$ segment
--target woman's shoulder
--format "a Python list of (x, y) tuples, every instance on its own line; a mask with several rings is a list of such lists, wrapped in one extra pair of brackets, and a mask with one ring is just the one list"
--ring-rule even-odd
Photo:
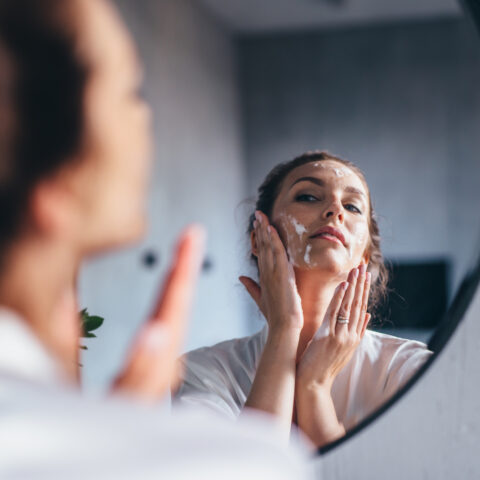
[(220, 366), (222, 370), (229, 365), (234, 365), (245, 364), (250, 367), (255, 366), (264, 346), (266, 334), (265, 328), (254, 334), (239, 338), (235, 338), (220, 342), (211, 346), (202, 347), (189, 351), (181, 357), (181, 361), (189, 367), (193, 367), (196, 365), (208, 366), (215, 368)]
[(431, 354), (426, 344), (420, 341), (412, 339), (404, 338), (389, 334), (372, 330), (366, 330), (365, 335), (360, 345), (363, 350), (367, 350), (372, 353), (385, 354), (394, 354), (400, 352), (418, 353)]
[(386, 380), (386, 385), (392, 385), (392, 388), (397, 388), (404, 383), (409, 378), (429, 359), (433, 352), (430, 351), (425, 343), (415, 340), (409, 339), (371, 330), (367, 330), (361, 344), (360, 354), (362, 358), (362, 362), (374, 371), (378, 373), (383, 372), (379, 377), (385, 376)]

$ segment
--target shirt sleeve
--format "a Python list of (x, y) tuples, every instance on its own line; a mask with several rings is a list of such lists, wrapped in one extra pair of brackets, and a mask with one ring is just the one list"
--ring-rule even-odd
[(430, 357), (434, 353), (427, 349), (426, 345), (420, 342), (414, 341), (407, 341), (397, 348), (389, 364), (387, 377), (384, 391), (386, 400), (392, 396), (407, 383), (410, 379), (424, 364)]
[(236, 402), (232, 394), (233, 386), (222, 366), (218, 361), (205, 355), (195, 355), (192, 353), (185, 356), (180, 359), (181, 366), (183, 370), (183, 380), (178, 390), (174, 394), (173, 399), (173, 407), (185, 407), (204, 408), (218, 415), (231, 420), (236, 420), (240, 413), (241, 409), (240, 405)]

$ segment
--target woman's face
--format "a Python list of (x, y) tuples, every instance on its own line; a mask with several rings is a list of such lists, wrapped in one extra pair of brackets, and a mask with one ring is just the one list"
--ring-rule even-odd
[(334, 160), (324, 160), (303, 165), (292, 170), (285, 179), (274, 203), (271, 221), (278, 231), (293, 264), (296, 268), (322, 270), (338, 276), (342, 276), (361, 263), (368, 261), (366, 251), (369, 240), (369, 194), (364, 184), (353, 170)]
[(146, 193), (151, 161), (150, 110), (139, 94), (142, 80), (141, 73), (132, 41), (114, 9), (106, 0), (78, 0), (75, 6), (79, 17), (75, 20), (79, 41), (79, 52), (90, 69), (84, 100), (85, 130), (84, 149), (81, 153), (77, 168), (72, 176), (81, 216), (83, 244), (86, 249), (94, 251), (137, 240), (144, 232), (146, 216)]

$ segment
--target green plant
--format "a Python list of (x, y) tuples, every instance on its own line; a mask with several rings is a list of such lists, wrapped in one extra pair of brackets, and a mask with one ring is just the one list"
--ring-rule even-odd
[[(87, 308), (84, 308), (80, 313), (81, 320), (82, 324), (82, 328), (81, 335), (84, 338), (95, 338), (96, 336), (93, 331), (98, 329), (104, 322), (104, 318), (94, 315), (89, 315)], [(86, 350), (88, 350), (86, 346), (81, 345), (80, 348)]]

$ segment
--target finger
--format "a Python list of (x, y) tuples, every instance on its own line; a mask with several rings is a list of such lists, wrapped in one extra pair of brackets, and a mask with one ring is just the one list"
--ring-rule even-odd
[[(346, 292), (339, 310), (338, 315), (343, 317), (349, 319), (351, 306), (355, 292), (356, 288), (356, 284), (358, 276), (358, 269), (354, 269), (349, 273), (348, 280), (349, 285)], [(341, 327), (347, 327), (348, 329), (348, 324), (339, 324), (337, 321), (337, 330)]]
[(272, 251), (274, 258), (275, 265), (277, 265), (281, 268), (287, 268), (289, 263), (287, 253), (282, 241), (276, 229), (273, 225), (269, 225), (267, 230), (268, 230), (271, 240)]
[(161, 292), (159, 299), (148, 321), (142, 328), (134, 342), (124, 369), (119, 375), (114, 383), (114, 387), (144, 398), (149, 398), (153, 395), (159, 396), (166, 392), (173, 378), (175, 361), (178, 356), (180, 344), (183, 338), (187, 316), (193, 296), (194, 286), (199, 272), (204, 250), (205, 236), (204, 228), (197, 226), (191, 226), (186, 229), (179, 239), (173, 262), (165, 281), (165, 285)]
[(169, 326), (163, 323), (154, 323), (150, 322), (143, 326), (140, 334), (137, 338), (134, 347), (130, 353), (128, 362), (123, 370), (117, 377), (112, 387), (112, 391), (122, 391), (136, 396), (145, 400), (153, 401), (164, 395), (169, 388), (175, 372), (175, 361), (178, 352), (172, 345)]
[(364, 315), (362, 315), (361, 311), (363, 303), (363, 295), (366, 276), (366, 265), (362, 264), (358, 270), (358, 276), (354, 295), (350, 311), (350, 317), (349, 330), (353, 332), (357, 332), (357, 327), (359, 323), (363, 323)]
[[(367, 313), (369, 297), (371, 285), (371, 273), (367, 271), (364, 284), (364, 286), (362, 304), (361, 312), (360, 314), (360, 318), (364, 318), (364, 317)], [(362, 328), (363, 328), (363, 325), (361, 321), (359, 321), (357, 327), (357, 332), (360, 333)]]
[(175, 256), (155, 307), (151, 316), (152, 321), (159, 321), (172, 323), (176, 323), (180, 318), (184, 318), (189, 310), (193, 295), (194, 289), (203, 259), (204, 255), (205, 241), (205, 231), (202, 226), (195, 225), (186, 228), (178, 240)]
[(366, 313), (365, 318), (365, 320), (362, 326), (361, 334), (361, 338), (363, 338), (364, 335), (367, 327), (369, 323), (371, 318), (371, 314), (370, 313)]
[(261, 297), (261, 289), (257, 282), (250, 278), (245, 276), (241, 276), (240, 275), (239, 280), (260, 309), (261, 309), (260, 303)]
[(336, 289), (334, 293), (333, 297), (327, 310), (327, 317), (329, 320), (330, 328), (330, 332), (335, 332), (336, 325), (337, 321), (337, 317), (339, 313), (342, 302), (344, 299), (345, 294), (348, 288), (349, 284), (348, 282), (342, 282)]
[(271, 248), (271, 242), (266, 230), (266, 226), (268, 223), (267, 217), (257, 210), (255, 214), (257, 220), (256, 221), (256, 233), (259, 239), (259, 254), (258, 258), (259, 262), (259, 269), (261, 274), (266, 273), (273, 268), (273, 261), (274, 263), (273, 254)]

